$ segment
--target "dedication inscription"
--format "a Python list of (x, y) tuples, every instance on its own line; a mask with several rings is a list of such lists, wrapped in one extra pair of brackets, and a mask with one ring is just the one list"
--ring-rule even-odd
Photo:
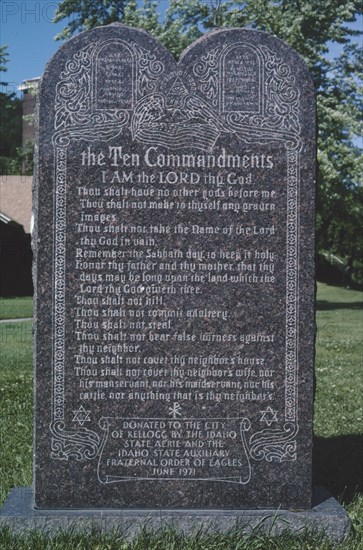
[(179, 63), (146, 32), (113, 24), (81, 34), (64, 45), (48, 64), (40, 89), (36, 199), (36, 412), (35, 496), (38, 508), (263, 508), (309, 508), (311, 504), (311, 446), (314, 316), (313, 256), (314, 199), (314, 98), (312, 84), (304, 63), (287, 45), (263, 33), (247, 30), (223, 30), (205, 36), (186, 50)]

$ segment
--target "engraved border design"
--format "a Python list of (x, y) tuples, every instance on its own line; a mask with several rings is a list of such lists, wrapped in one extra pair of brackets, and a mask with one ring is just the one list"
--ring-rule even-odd
[(285, 384), (285, 420), (291, 422), (297, 422), (297, 408), (298, 404), (297, 385), (297, 347), (298, 333), (297, 329), (298, 305), (298, 203), (299, 194), (298, 192), (299, 176), (299, 155), (297, 151), (291, 150), (287, 150), (287, 226), (286, 233), (287, 237), (286, 266), (286, 357)]
[(285, 424), (275, 429), (269, 428), (253, 433), (249, 440), (249, 450), (251, 459), (282, 462), (287, 461), (295, 461), (297, 457), (297, 447), (296, 436), (299, 430), (298, 417), (298, 390), (297, 386), (298, 376), (298, 250), (299, 243), (298, 238), (298, 207), (300, 179), (299, 174), (299, 150), (289, 149), (285, 143), (287, 159), (287, 206), (286, 229), (286, 307), (285, 332)]
[(66, 147), (57, 147), (55, 152), (56, 156), (55, 199), (55, 250), (54, 291), (54, 363), (53, 386), (53, 420), (64, 420), (64, 388), (65, 374), (64, 370), (65, 352), (65, 266), (66, 244), (66, 195), (67, 159), (67, 151)]

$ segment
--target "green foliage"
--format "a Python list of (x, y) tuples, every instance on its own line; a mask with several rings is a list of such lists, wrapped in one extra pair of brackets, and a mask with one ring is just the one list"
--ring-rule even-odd
[(9, 175), (27, 175), (31, 176), (33, 173), (33, 167), (34, 163), (33, 159), (34, 149), (34, 142), (31, 140), (27, 140), (24, 146), (16, 148), (16, 154), (14, 158), (4, 156), (0, 156), (0, 174)]
[(17, 485), (31, 485), (32, 459), (32, 416), (33, 396), (32, 355), (31, 351), (32, 337), (31, 322), (21, 322), (17, 323), (0, 323), (0, 373), (1, 377), (0, 390), (0, 436), (1, 446), (0, 469), (0, 501), (5, 498), (9, 487)]
[[(316, 484), (326, 486), (334, 495), (340, 495), (342, 502), (350, 502), (358, 492), (363, 493), (362, 462), (362, 440), (363, 412), (362, 404), (363, 380), (361, 374), (362, 360), (363, 304), (361, 292), (320, 284), (318, 288), (317, 315), (316, 362), (316, 395), (314, 417), (314, 431), (316, 435), (314, 446), (314, 468)], [(356, 510), (358, 523), (358, 509), (362, 510), (363, 498), (362, 503)], [(363, 514), (360, 518), (360, 528), (362, 529)]]
[(17, 155), (18, 163), (20, 166), (20, 173), (24, 175), (33, 175), (34, 157), (34, 141), (29, 139), (25, 141), (23, 146), (17, 149)]
[(0, 92), (0, 157), (7, 157), (14, 158), (18, 148), (21, 144), (22, 120), (22, 109), (21, 100), (13, 93), (8, 93)]
[(17, 297), (13, 298), (1, 297), (0, 300), (0, 320), (7, 319), (14, 319), (21, 318), (32, 317), (33, 309), (33, 301), (32, 297)]
[[(167, 527), (155, 532), (145, 528), (131, 543), (120, 533), (101, 533), (100, 530), (94, 529), (90, 532), (77, 533), (60, 531), (50, 541), (45, 534), (34, 531), (26, 535), (12, 535), (9, 529), (0, 530), (0, 537), (3, 536), (3, 550), (10, 550), (81, 550), (329, 550), (333, 548), (331, 541), (316, 533), (303, 533), (293, 536), (286, 533), (278, 537), (273, 538), (256, 530), (246, 536), (236, 528), (229, 533), (210, 533), (200, 530), (187, 535), (171, 527)], [(333, 547), (342, 550), (359, 550), (359, 546), (354, 541)]]
[[(17, 157), (17, 149), (21, 146), (22, 126), (22, 107), (21, 100), (13, 93), (6, 92), (6, 82), (1, 81), (0, 102), (0, 174), (11, 174), (18, 173), (19, 163)], [(0, 72), (6, 72), (7, 68), (8, 57), (7, 46), (2, 46), (0, 49)]]
[(0, 174), (11, 175), (32, 175), (33, 171), (34, 159), (33, 160), (34, 152), (34, 140), (27, 140), (24, 145), (24, 146), (16, 148), (16, 154), (12, 157), (4, 156), (0, 156)]
[[(7, 64), (9, 55), (7, 51), (7, 46), (3, 45), (5, 46), (0, 46), (0, 72), (6, 72), (7, 70), (6, 64)], [(4, 82), (0, 82), (0, 84), (5, 84)]]
[[(27, 175), (31, 175), (33, 171), (33, 159), (34, 143), (29, 139), (22, 147), (22, 103), (15, 93), (9, 93), (1, 90), (0, 95), (0, 174), (13, 175), (22, 174)], [(8, 59), (7, 45), (0, 48), (0, 72), (7, 72), (6, 64)], [(1, 85), (6, 89), (6, 83), (1, 81)]]
[(317, 378), (315, 419), (314, 426), (316, 434), (322, 437), (354, 434), (360, 431), (363, 425), (363, 411), (361, 397), (363, 393), (363, 380), (360, 374), (362, 366), (362, 343), (361, 336), (363, 332), (363, 292), (344, 289), (323, 284), (319, 284), (318, 290), (317, 313), (317, 319), (318, 329), (316, 341), (316, 368)]
[(21, 173), (21, 167), (19, 163), (18, 159), (4, 156), (0, 156), (0, 175), (16, 175)]
[(64, 0), (59, 3), (55, 15), (54, 22), (60, 21), (66, 18), (71, 18), (64, 30), (55, 38), (60, 39), (68, 38), (80, 30), (87, 30), (101, 25), (105, 25), (122, 20), (127, 0), (102, 0), (102, 3), (97, 0)]
[(325, 88), (318, 94), (318, 118), (319, 122), (318, 155), (319, 164), (317, 209), (318, 213), (317, 233), (319, 246), (347, 258), (348, 266), (353, 267), (353, 263), (363, 256), (363, 240), (359, 229), (363, 213), (363, 187), (359, 184), (363, 170), (363, 160), (362, 151), (351, 142), (353, 137), (361, 134), (362, 128), (361, 115), (362, 77), (363, 55), (356, 44), (346, 44), (342, 54), (330, 68), (330, 79)]

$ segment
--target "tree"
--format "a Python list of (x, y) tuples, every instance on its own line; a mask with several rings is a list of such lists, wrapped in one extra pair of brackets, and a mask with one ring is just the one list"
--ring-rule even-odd
[[(1, 80), (0, 103), (0, 172), (3, 174), (9, 174), (16, 173), (18, 169), (17, 149), (21, 146), (22, 126), (22, 109), (21, 100), (17, 98), (15, 93), (10, 93), (6, 91), (7, 83)], [(7, 46), (0, 47), (0, 72), (6, 72), (7, 68), (8, 57)]]
[(347, 43), (341, 55), (331, 67), (329, 81), (326, 87), (318, 95), (319, 131), (318, 149), (319, 170), (318, 175), (317, 232), (320, 246), (347, 259), (347, 264), (353, 267), (363, 255), (363, 240), (360, 229), (363, 216), (363, 188), (359, 182), (363, 171), (363, 159), (362, 152), (352, 139), (361, 133), (362, 125), (362, 116), (360, 100), (362, 96), (362, 75), (360, 71), (363, 66), (363, 55), (356, 45)]
[[(7, 69), (6, 65), (8, 61), (8, 57), (7, 46), (0, 46), (0, 72), (5, 72), (8, 70)], [(1, 81), (0, 83), (1, 85), (5, 84), (7, 84)]]
[[(62, 0), (56, 14), (56, 21), (72, 16), (72, 20), (58, 37), (64, 37), (86, 29), (116, 21), (146, 29), (159, 39), (177, 58), (187, 45), (208, 30), (218, 27), (249, 27), (265, 31), (282, 39), (292, 46), (305, 60), (313, 77), (317, 96), (318, 126), (318, 174), (317, 229), (318, 247), (328, 249), (346, 258), (348, 264), (354, 264), (363, 247), (359, 225), (363, 218), (362, 189), (358, 183), (362, 167), (362, 155), (354, 140), (360, 131), (361, 108), (359, 104), (362, 76), (358, 69), (362, 66), (362, 54), (352, 40), (361, 34), (349, 26), (363, 10), (360, 1), (350, 0), (287, 0), (171, 0), (164, 19), (158, 18), (158, 3), (145, 0), (141, 6), (134, 0), (105, 0), (99, 4), (97, 0)], [(327, 56), (331, 43), (339, 44), (343, 49), (341, 55), (332, 60)]]
[(128, 2), (127, 0), (103, 0), (100, 2), (97, 0), (64, 0), (60, 2), (55, 14), (54, 22), (60, 21), (66, 18), (71, 17), (70, 21), (62, 32), (56, 36), (56, 39), (63, 39), (68, 38), (78, 31), (91, 29), (96, 26), (105, 25), (122, 20), (124, 14), (125, 6)]

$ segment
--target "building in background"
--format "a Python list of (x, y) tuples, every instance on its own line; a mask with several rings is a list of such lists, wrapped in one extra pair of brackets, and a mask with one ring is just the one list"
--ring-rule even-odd
[(38, 77), (25, 80), (18, 88), (22, 93), (23, 116), (22, 133), (22, 144), (24, 148), (26, 142), (30, 140), (34, 142), (35, 136), (34, 115), (36, 104), (36, 96), (40, 81), (40, 77)]
[(32, 195), (32, 176), (13, 176), (1, 175), (0, 180), (0, 296), (31, 296), (33, 292), (32, 277), (31, 223)]
[[(0, 175), (0, 296), (29, 296), (33, 294), (32, 271), (31, 228), (32, 198), (32, 176), (16, 175), (17, 176)], [(24, 80), (18, 89), (22, 92), (23, 117), (22, 122), (22, 148), (28, 147), (32, 156), (32, 145), (35, 140), (35, 133), (34, 116), (36, 104), (36, 98), (40, 77)], [(23, 172), (27, 168), (23, 160)]]

